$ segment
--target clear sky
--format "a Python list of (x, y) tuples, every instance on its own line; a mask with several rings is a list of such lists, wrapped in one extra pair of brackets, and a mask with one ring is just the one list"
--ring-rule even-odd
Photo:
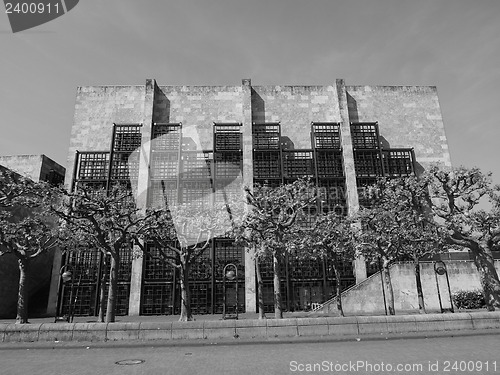
[(45, 154), (65, 166), (77, 86), (117, 84), (144, 84), (147, 78), (155, 78), (160, 85), (240, 85), (242, 78), (251, 78), (254, 85), (318, 85), (333, 84), (336, 78), (344, 78), (347, 85), (437, 85), (453, 165), (478, 166), (494, 173), (495, 182), (500, 182), (500, 90), (500, 0), (160, 0), (82, 0), (75, 8), (62, 17), (33, 29), (12, 35), (6, 14), (0, 14), (0, 155), (19, 154)]

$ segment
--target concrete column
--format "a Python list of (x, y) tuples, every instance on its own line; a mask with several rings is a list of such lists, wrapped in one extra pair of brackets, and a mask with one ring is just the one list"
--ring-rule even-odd
[(62, 264), (62, 251), (57, 247), (54, 251), (54, 257), (52, 265), (52, 269), (49, 294), (46, 311), (47, 316), (55, 316), (57, 311), (57, 306), (59, 289), (60, 271)]
[[(243, 95), (242, 93), (243, 107), (243, 112), (242, 116), (243, 120), (242, 126), (243, 140), (243, 185), (253, 188), (253, 161), (252, 128), (251, 87), (251, 79), (243, 79), (242, 83)], [(256, 312), (256, 292), (254, 254), (249, 251), (249, 249), (245, 249), (245, 300), (246, 312)]]
[[(139, 154), (139, 169), (136, 196), (136, 202), (137, 206), (142, 212), (146, 212), (147, 204), (148, 192), (150, 184), (149, 168), (150, 164), (151, 148), (151, 139), (154, 101), (156, 84), (155, 80), (147, 79), (145, 89), (144, 112), (141, 131), (142, 136), (141, 147)], [(129, 315), (140, 315), (140, 310), (142, 283), (143, 263), (144, 255), (133, 258), (132, 264), (129, 303)], [(140, 249), (134, 249), (134, 254), (140, 254)]]
[[(351, 134), (346, 91), (345, 84), (343, 79), (338, 79), (336, 82), (341, 120), (341, 139), (346, 187), (348, 215), (352, 215), (358, 212), (359, 208), (359, 203), (354, 162), (353, 149)], [(366, 263), (365, 259), (362, 255), (358, 255), (354, 262), (354, 271), (357, 284), (367, 278)]]

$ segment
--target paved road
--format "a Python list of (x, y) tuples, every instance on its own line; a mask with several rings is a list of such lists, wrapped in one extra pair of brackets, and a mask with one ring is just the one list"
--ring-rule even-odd
[[(237, 375), (252, 374), (406, 374), (500, 374), (500, 335), (487, 335), (379, 340), (353, 340), (341, 342), (277, 342), (234, 344), (162, 346), (136, 346), (111, 344), (100, 348), (92, 347), (63, 347), (54, 349), (50, 346), (24, 348), (0, 347), (0, 375), (74, 375), (79, 374), (100, 375), (127, 374), (176, 375), (233, 374)], [(115, 364), (123, 360), (143, 360), (141, 364)]]

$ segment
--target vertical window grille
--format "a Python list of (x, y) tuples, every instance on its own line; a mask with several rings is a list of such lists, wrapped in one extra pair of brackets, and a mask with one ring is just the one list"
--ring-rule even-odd
[(380, 145), (378, 133), (378, 125), (375, 123), (356, 123), (351, 125), (351, 134), (353, 146), (354, 149), (379, 149)]
[(199, 151), (191, 152), (185, 151), (187, 152), (183, 152), (182, 159), (182, 179), (209, 179), (213, 176), (211, 172), (213, 161), (213, 153), (210, 151)]
[(413, 166), (413, 162), (412, 153), (410, 149), (390, 149), (388, 150), (384, 150), (383, 153), (384, 168), (387, 175), (393, 177), (398, 177), (409, 176), (414, 173)]
[(328, 178), (343, 177), (344, 173), (343, 168), (343, 164), (342, 155), (340, 151), (324, 151), (316, 150), (316, 160), (317, 166), (318, 178)]
[(177, 179), (178, 157), (177, 153), (155, 153), (152, 155), (151, 170), (151, 178), (156, 179)]
[(240, 124), (217, 124), (217, 122), (214, 126), (214, 147), (215, 151), (242, 151), (242, 139), (241, 128)]
[(336, 123), (312, 123), (313, 138), (313, 142), (314, 148), (319, 149), (335, 149), (339, 150), (341, 148), (340, 129), (340, 124)]
[(107, 180), (108, 176), (109, 153), (105, 152), (83, 152), (78, 154), (78, 162), (77, 179), (81, 181), (82, 180)]
[(283, 174), (285, 178), (289, 178), (310, 177), (314, 177), (314, 171), (313, 156), (312, 151), (306, 151), (284, 150), (282, 156), (283, 154)]
[(383, 170), (382, 165), (381, 156), (379, 151), (354, 151), (354, 160), (356, 176), (361, 177), (374, 177), (383, 176)]
[(113, 151), (118, 152), (131, 152), (137, 150), (141, 145), (141, 125), (115, 125), (115, 131), (114, 138)]
[(253, 146), (254, 150), (280, 150), (280, 124), (254, 124), (252, 128), (253, 136)]
[(216, 158), (215, 167), (215, 178), (230, 179), (238, 176), (241, 174), (243, 165), (241, 155), (240, 153), (228, 152), (217, 152), (215, 158)]
[(152, 130), (152, 149), (156, 151), (176, 151), (179, 149), (181, 141), (181, 124), (154, 124)]

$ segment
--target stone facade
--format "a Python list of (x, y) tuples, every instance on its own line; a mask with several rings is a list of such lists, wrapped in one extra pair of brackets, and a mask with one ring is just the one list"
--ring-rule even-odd
[[(346, 201), (349, 212), (355, 212), (358, 208), (358, 190), (350, 129), (352, 123), (377, 123), (382, 142), (381, 148), (414, 148), (416, 173), (420, 173), (432, 163), (439, 163), (448, 167), (451, 163), (436, 88), (432, 87), (400, 86), (346, 86), (342, 79), (323, 86), (252, 86), (250, 79), (244, 79), (241, 85), (227, 86), (169, 86), (159, 85), (153, 80), (147, 80), (145, 86), (102, 86), (78, 88), (67, 165), (66, 185), (71, 186), (75, 176), (74, 169), (76, 152), (111, 151), (113, 124), (141, 124), (142, 140), (140, 151), (139, 185), (148, 187), (151, 150), (148, 142), (151, 138), (151, 128), (156, 124), (182, 123), (182, 128), (195, 129), (202, 149), (213, 150), (214, 123), (240, 123), (243, 142), (243, 183), (248, 186), (253, 185), (252, 136), (252, 124), (280, 123), (281, 137), (281, 150), (312, 150), (311, 123), (335, 123), (340, 125), (342, 162), (345, 179)], [(135, 260), (132, 267), (129, 314), (139, 314), (141, 300), (142, 260)], [(252, 256), (245, 251), (245, 295), (247, 311), (255, 311), (255, 280)], [(362, 260), (356, 263), (356, 280), (360, 281), (366, 278), (366, 268)], [(141, 207), (146, 205), (145, 197), (138, 197)], [(54, 281), (53, 289), (58, 287)]]

